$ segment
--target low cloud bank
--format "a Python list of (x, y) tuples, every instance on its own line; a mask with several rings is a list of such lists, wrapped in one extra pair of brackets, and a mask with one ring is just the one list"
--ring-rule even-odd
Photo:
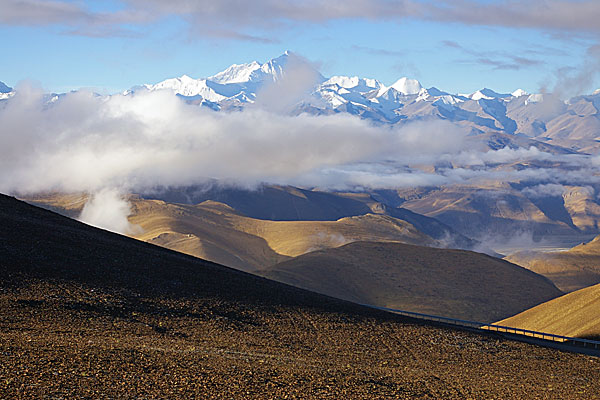
[[(42, 92), (30, 87), (20, 87), (16, 96), (0, 108), (0, 190), (5, 192), (76, 191), (94, 192), (107, 187), (140, 190), (158, 186), (176, 186), (202, 183), (210, 178), (252, 188), (260, 183), (299, 184), (314, 185), (350, 189), (354, 186), (387, 187), (402, 186), (402, 175), (411, 174), (405, 167), (411, 163), (432, 163), (441, 156), (460, 152), (467, 132), (453, 124), (442, 121), (410, 123), (402, 126), (377, 126), (350, 115), (316, 116), (304, 115), (292, 116), (271, 112), (257, 107), (238, 112), (221, 113), (187, 104), (166, 91), (150, 92), (129, 96), (118, 95), (107, 98), (84, 92), (70, 93), (49, 104), (44, 100)], [(365, 177), (382, 177), (369, 186)], [(427, 180), (427, 174), (423, 173), (421, 179)]]
[[(429, 186), (455, 183), (468, 184), (486, 180), (523, 181), (545, 184), (597, 184), (600, 179), (597, 169), (600, 158), (582, 155), (553, 155), (534, 148), (491, 151), (468, 150), (467, 130), (446, 121), (420, 121), (391, 126), (379, 126), (348, 114), (321, 116), (302, 115), (291, 116), (282, 111), (257, 106), (234, 112), (217, 112), (186, 103), (168, 91), (145, 92), (130, 96), (119, 95), (103, 97), (82, 91), (66, 94), (50, 102), (38, 88), (21, 85), (12, 99), (0, 103), (0, 192), (27, 194), (51, 191), (91, 193), (92, 198), (81, 217), (85, 220), (117, 231), (126, 232), (132, 228), (126, 224), (127, 208), (119, 193), (148, 191), (157, 186), (166, 187), (197, 185), (215, 179), (224, 184), (253, 188), (263, 183), (284, 184), (334, 190), (385, 189), (412, 186)], [(110, 204), (122, 217), (113, 222), (103, 211), (103, 204)], [(509, 163), (530, 161), (529, 168), (498, 168), (498, 163)], [(454, 167), (439, 167), (434, 171), (420, 166), (450, 164)], [(548, 166), (549, 162), (569, 167)], [(556, 187), (546, 186), (547, 190), (556, 191)]]

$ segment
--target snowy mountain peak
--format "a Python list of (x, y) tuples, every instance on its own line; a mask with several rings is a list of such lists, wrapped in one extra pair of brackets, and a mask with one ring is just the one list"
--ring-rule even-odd
[(513, 92), (510, 94), (514, 97), (520, 97), (522, 96), (529, 95), (529, 93), (521, 89), (518, 89)]
[(352, 77), (342, 76), (332, 76), (332, 77), (324, 83), (327, 85), (337, 85), (343, 88), (349, 89), (350, 88), (356, 87), (359, 83), (360, 78), (356, 76)]
[(488, 100), (497, 99), (501, 99), (511, 97), (511, 95), (509, 94), (504, 94), (496, 92), (493, 90), (488, 88), (484, 88), (484, 89), (479, 90), (472, 94), (467, 97), (469, 97), (473, 100), (477, 101), (483, 99)]
[(288, 55), (285, 54), (281, 56), (271, 60), (261, 66), (259, 70), (262, 74), (257, 74), (255, 73), (250, 77), (252, 81), (254, 77), (258, 78), (263, 79), (267, 76), (273, 80), (276, 81), (280, 79), (284, 72), (284, 69), (287, 63), (288, 59)]
[(422, 87), (419, 81), (414, 79), (410, 79), (406, 77), (402, 77), (389, 87), (394, 89), (400, 93), (406, 95), (416, 95), (421, 91)]
[(207, 79), (217, 83), (223, 84), (234, 83), (239, 83), (248, 82), (251, 78), (252, 73), (262, 67), (257, 61), (252, 61), (251, 63), (241, 64), (234, 64), (229, 67), (223, 71), (216, 74)]
[(597, 95), (600, 94), (600, 89), (598, 89), (594, 91), (593, 94), (593, 95)]
[(357, 76), (350, 77), (346, 76), (333, 76), (323, 83), (324, 86), (337, 85), (341, 88), (348, 89), (357, 89), (363, 91), (378, 89), (383, 85), (380, 82), (374, 79), (365, 78), (361, 78)]
[(8, 93), (12, 92), (12, 88), (9, 87), (4, 83), (0, 81), (0, 93)]
[[(178, 78), (167, 79), (154, 85), (145, 85), (146, 88), (151, 91), (158, 90), (172, 90), (175, 94), (186, 97), (191, 97), (200, 96), (204, 99), (215, 102), (223, 100), (227, 97), (215, 91), (208, 83), (206, 79), (195, 79), (185, 75)], [(212, 85), (216, 85), (213, 82)]]
[[(212, 102), (219, 102), (226, 99), (243, 102), (254, 102), (257, 90), (266, 83), (277, 81), (284, 75), (286, 66), (291, 62), (305, 63), (304, 59), (286, 50), (284, 54), (263, 64), (254, 61), (244, 64), (234, 64), (223, 71), (205, 79), (195, 79), (186, 75), (176, 78), (168, 79), (153, 85), (147, 84), (143, 86), (149, 91), (165, 89), (171, 90), (176, 94), (184, 97), (191, 98), (195, 101), (200, 99)], [(320, 78), (319, 83), (325, 80), (315, 69), (315, 74)], [(135, 93), (134, 88), (125, 94)], [(308, 67), (313, 68), (311, 64), (307, 63)]]
[(221, 84), (229, 84), (236, 83), (241, 84), (251, 82), (260, 83), (266, 79), (276, 81), (281, 77), (290, 58), (296, 56), (291, 52), (286, 50), (283, 54), (266, 62), (262, 65), (256, 61), (244, 64), (234, 64), (222, 71), (206, 79), (210, 81)]

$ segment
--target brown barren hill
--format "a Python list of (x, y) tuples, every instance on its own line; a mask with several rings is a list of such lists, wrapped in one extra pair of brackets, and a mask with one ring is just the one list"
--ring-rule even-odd
[(516, 265), (482, 254), (469, 251), (442, 249), (393, 243), (356, 242), (337, 248), (313, 252), (278, 264), (263, 272), (266, 277), (336, 297), (360, 303), (469, 320), (491, 322), (514, 314), (563, 294), (549, 280)]
[(419, 398), (442, 399), (473, 398), (556, 398), (595, 399), (600, 392), (600, 359), (509, 341), (491, 333), (475, 333), (425, 324), (298, 289), (88, 226), (78, 222), (0, 195), (0, 398), (167, 398), (172, 399), (357, 398)]
[(557, 287), (566, 292), (569, 292), (600, 283), (600, 235), (588, 243), (583, 243), (567, 251), (551, 252), (522, 251), (507, 256), (506, 260), (515, 263), (535, 272), (545, 276), (554, 282)]
[[(422, 232), (409, 222), (388, 215), (370, 214), (342, 218), (331, 221), (281, 221), (263, 220), (245, 216), (228, 205), (214, 201), (205, 201), (199, 204), (186, 204), (170, 203), (160, 200), (146, 200), (133, 195), (128, 198), (131, 205), (130, 222), (140, 228), (130, 234), (135, 238), (180, 252), (250, 272), (260, 270), (288, 259), (315, 250), (338, 246), (355, 241), (374, 241), (397, 242), (441, 246), (440, 242)], [(82, 209), (87, 199), (85, 195), (50, 194), (26, 199), (69, 216), (78, 215), (77, 208)]]
[(566, 336), (585, 338), (600, 340), (600, 284), (575, 291), (532, 308), (510, 318), (497, 322), (500, 325), (515, 327)]
[[(132, 200), (132, 214), (128, 220), (142, 228), (143, 232), (133, 237), (189, 254), (236, 267), (244, 261), (248, 266), (247, 270), (260, 270), (289, 258), (322, 248), (337, 247), (353, 241), (364, 240), (421, 243), (428, 245), (440, 245), (437, 241), (418, 230), (408, 222), (384, 215), (369, 214), (344, 218), (334, 221), (274, 221), (251, 218), (242, 215), (227, 205), (212, 201), (207, 201), (197, 205), (173, 204), (155, 200)], [(237, 263), (229, 263), (227, 258), (220, 257), (218, 253), (211, 254), (203, 250), (209, 245), (222, 250), (239, 259)], [(189, 248), (182, 247), (183, 243), (193, 243)], [(192, 245), (196, 242), (204, 247)]]

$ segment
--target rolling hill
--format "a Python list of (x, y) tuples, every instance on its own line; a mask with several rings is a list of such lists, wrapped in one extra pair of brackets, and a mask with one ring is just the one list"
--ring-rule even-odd
[[(247, 271), (257, 271), (285, 260), (315, 250), (338, 246), (355, 241), (379, 241), (408, 243), (442, 247), (448, 242), (440, 242), (421, 232), (408, 222), (385, 214), (368, 214), (341, 218), (334, 221), (273, 221), (247, 217), (227, 205), (213, 201), (205, 201), (199, 204), (186, 204), (168, 203), (161, 200), (145, 200), (133, 195), (130, 199), (131, 209), (130, 222), (142, 229), (131, 234), (135, 238), (195, 256)], [(77, 216), (87, 200), (86, 195), (68, 195), (57, 194), (40, 197), (33, 197), (28, 200), (71, 216)], [(420, 226), (435, 227), (428, 217), (419, 218), (416, 214), (406, 211), (407, 218), (416, 221)]]
[(312, 252), (278, 264), (260, 273), (267, 277), (296, 286), (359, 303), (482, 322), (492, 322), (526, 309), (563, 294), (552, 283), (545, 278), (513, 264), (481, 254), (468, 251), (440, 249), (394, 243), (355, 242), (341, 247)]
[(559, 335), (600, 340), (600, 284), (578, 290), (539, 305), (507, 319), (497, 322), (500, 325), (551, 333)]
[(234, 399), (331, 397), (364, 398), (561, 398), (592, 399), (600, 392), (600, 361), (593, 357), (562, 352), (507, 340), (490, 333), (476, 333), (428, 325), (284, 285), (108, 232), (103, 231), (0, 194), (0, 398), (229, 398)]
[(477, 247), (479, 243), (458, 232), (454, 229), (433, 218), (418, 214), (407, 209), (399, 207), (380, 195), (368, 193), (336, 193), (298, 188), (291, 186), (263, 185), (255, 190), (221, 186), (214, 183), (208, 186), (193, 186), (163, 189), (156, 189), (149, 193), (142, 193), (141, 198), (160, 200), (170, 203), (187, 204), (198, 204), (209, 200), (226, 204), (245, 216), (257, 219), (279, 221), (335, 221), (342, 218), (363, 215), (370, 213), (388, 215), (410, 223), (422, 232), (437, 240), (444, 240), (449, 247), (471, 249)]
[(507, 260), (545, 276), (554, 282), (557, 287), (566, 292), (569, 292), (600, 283), (600, 236), (598, 236), (588, 243), (583, 243), (569, 250), (556, 252), (524, 251), (517, 252), (506, 257)]
[(260, 220), (241, 216), (228, 206), (210, 201), (195, 205), (170, 204), (158, 201), (133, 201), (133, 213), (129, 220), (143, 229), (143, 233), (134, 235), (136, 238), (189, 254), (220, 262), (239, 268), (249, 270), (260, 270), (290, 257), (294, 257), (316, 249), (339, 246), (352, 241), (369, 239), (374, 240), (419, 243), (434, 245), (438, 244), (435, 240), (423, 234), (406, 222), (389, 217), (369, 214), (362, 216), (343, 218), (337, 221), (274, 221)]

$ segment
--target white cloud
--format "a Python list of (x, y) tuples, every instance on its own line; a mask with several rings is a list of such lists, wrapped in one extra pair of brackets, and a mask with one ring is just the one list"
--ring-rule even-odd
[(599, 33), (600, 6), (596, 0), (531, 0), (526, 2), (510, 0), (480, 1), (476, 0), (440, 0), (436, 2), (413, 0), (309, 0), (300, 2), (292, 0), (255, 0), (250, 7), (246, 2), (238, 0), (205, 1), (173, 0), (166, 2), (162, 0), (121, 0), (115, 10), (99, 12), (85, 6), (85, 3), (60, 0), (3, 0), (0, 4), (0, 22), (15, 25), (63, 25), (75, 28), (73, 33), (99, 35), (120, 34), (131, 26), (142, 26), (175, 16), (187, 21), (190, 31), (206, 35), (238, 40), (269, 40), (249, 33), (257, 30), (262, 31), (282, 28), (297, 23), (325, 23), (339, 19), (386, 20), (398, 21), (408, 18), (462, 23), (467, 25), (496, 26), (562, 31), (588, 32)]
[[(377, 125), (348, 114), (321, 116), (301, 115), (291, 116), (280, 110), (272, 112), (266, 107), (249, 107), (243, 111), (217, 112), (186, 103), (168, 91), (145, 92), (131, 96), (100, 97), (88, 92), (69, 93), (48, 104), (41, 90), (22, 84), (13, 98), (0, 104), (0, 191), (21, 194), (49, 191), (86, 192), (94, 195), (81, 216), (85, 221), (121, 232), (132, 228), (125, 223), (129, 208), (119, 193), (151, 191), (156, 186), (169, 187), (195, 185), (216, 179), (222, 183), (252, 188), (262, 183), (284, 184), (334, 190), (390, 189), (402, 187), (437, 186), (448, 184), (477, 184), (489, 182), (526, 182), (530, 195), (555, 195), (563, 186), (596, 186), (600, 184), (597, 158), (584, 155), (553, 155), (534, 148), (490, 151), (464, 150), (469, 142), (465, 129), (446, 121), (418, 121), (395, 125)], [(111, 207), (115, 208), (115, 219), (108, 218), (104, 211)], [(450, 161), (454, 167), (422, 168), (428, 165), (448, 165)]]
[[(445, 121), (409, 123), (403, 126), (375, 126), (351, 115), (313, 116), (308, 115), (290, 116), (255, 108), (240, 112), (220, 113), (184, 103), (169, 92), (153, 92), (130, 96), (99, 97), (87, 92), (70, 93), (50, 104), (45, 103), (41, 92), (29, 87), (19, 87), (17, 95), (0, 110), (0, 191), (36, 192), (50, 190), (93, 192), (106, 187), (116, 187), (134, 190), (156, 186), (185, 185), (199, 183), (213, 178), (252, 186), (264, 182), (290, 183), (307, 182), (313, 177), (324, 187), (369, 183), (362, 182), (380, 175), (371, 185), (396, 185), (396, 176), (407, 172), (382, 170), (379, 166), (388, 163), (431, 162), (443, 154), (459, 151), (466, 133), (461, 129)], [(357, 170), (356, 163), (370, 163), (379, 170)], [(339, 170), (336, 175), (326, 171)]]
[[(217, 112), (186, 103), (167, 91), (145, 92), (132, 96), (100, 97), (87, 92), (70, 93), (51, 103), (46, 102), (41, 90), (21, 85), (12, 99), (0, 105), (0, 192), (27, 193), (56, 190), (95, 193), (106, 188), (115, 188), (123, 192), (149, 190), (156, 186), (183, 186), (203, 183), (212, 179), (246, 187), (254, 187), (262, 183), (286, 184), (337, 190), (369, 189), (477, 183), (482, 181), (529, 182), (544, 184), (586, 185), (599, 183), (597, 164), (589, 155), (553, 155), (534, 148), (490, 151), (465, 150), (467, 131), (446, 121), (418, 121), (395, 125), (376, 125), (348, 114), (324, 116), (299, 115), (291, 116), (278, 109), (272, 113), (266, 105), (233, 112)], [(422, 169), (422, 165), (433, 165), (451, 162), (454, 168)], [(511, 167), (527, 161), (530, 167)]]
[(565, 193), (566, 189), (563, 185), (557, 184), (540, 184), (530, 187), (528, 187), (522, 190), (523, 194), (531, 198), (543, 198), (548, 196), (553, 197), (561, 196)]
[(284, 114), (289, 114), (295, 106), (302, 102), (310, 99), (310, 95), (319, 82), (321, 76), (316, 65), (304, 58), (294, 53), (289, 53), (285, 65), (285, 72), (274, 82), (269, 82), (257, 92), (257, 100), (253, 106), (272, 112)]
[(80, 215), (79, 220), (88, 224), (117, 233), (126, 234), (141, 232), (141, 227), (130, 224), (127, 218), (130, 213), (130, 208), (129, 204), (116, 189), (109, 188), (105, 188), (93, 194), (85, 205)]

